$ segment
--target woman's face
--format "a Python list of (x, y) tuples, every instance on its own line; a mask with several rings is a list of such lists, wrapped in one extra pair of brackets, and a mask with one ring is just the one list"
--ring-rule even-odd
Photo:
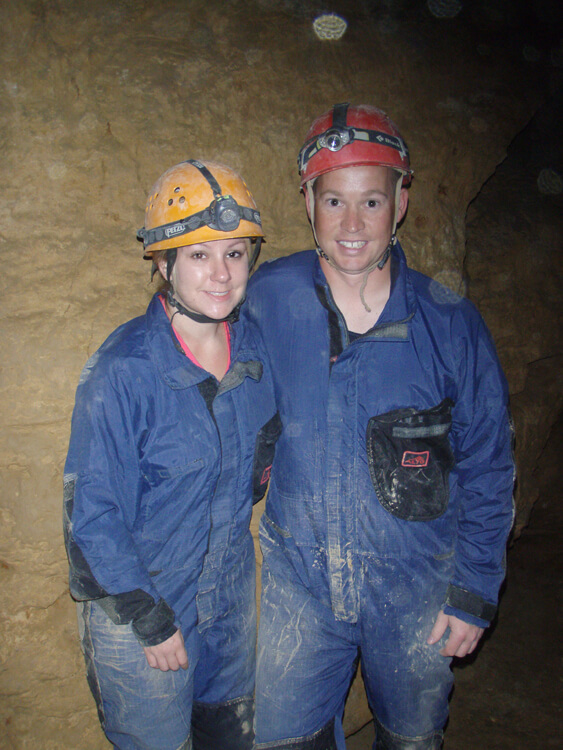
[[(249, 272), (249, 262), (250, 242), (249, 238), (228, 238), (178, 248), (176, 260), (172, 271), (171, 280), (176, 297), (188, 310), (216, 319), (226, 318), (244, 296)], [(166, 259), (159, 262), (159, 271), (166, 279)]]

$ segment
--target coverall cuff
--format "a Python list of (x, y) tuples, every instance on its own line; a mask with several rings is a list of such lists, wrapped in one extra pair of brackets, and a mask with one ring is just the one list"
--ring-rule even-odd
[(464, 611), (450, 606), (445, 605), (443, 608), (444, 614), (454, 616), (463, 621), (481, 628), (486, 628), (490, 626), (490, 621), (485, 620), (471, 615)]
[(174, 613), (165, 600), (160, 599), (158, 603), (148, 612), (139, 617), (133, 619), (132, 624), (132, 630), (142, 646), (154, 646), (163, 642), (172, 636), (178, 629), (174, 622)]
[(450, 584), (446, 596), (445, 602), (443, 607), (445, 614), (453, 615), (464, 621), (479, 627), (488, 627), (495, 616), (497, 609), (496, 605), (487, 601), (480, 596), (472, 592), (457, 586)]
[(143, 646), (154, 646), (166, 640), (174, 634), (178, 628), (174, 625), (175, 616), (173, 611), (163, 598), (155, 603), (155, 599), (148, 593), (140, 589), (136, 590), (108, 596), (95, 600), (115, 624), (120, 625), (131, 623), (133, 633)]

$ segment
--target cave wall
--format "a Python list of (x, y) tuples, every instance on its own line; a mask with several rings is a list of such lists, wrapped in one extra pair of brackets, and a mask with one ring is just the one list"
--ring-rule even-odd
[[(369, 102), (386, 109), (399, 124), (410, 147), (415, 176), (401, 239), (413, 266), (460, 290), (466, 253), (465, 219), (467, 208), (548, 93), (558, 68), (538, 40), (510, 17), (510, 4), (500, 4), (505, 15), (487, 12), (486, 2), (453, 18), (435, 17), (424, 2), (401, 0), (395, 2), (256, 0), (96, 0), (4, 0), (0, 7), (0, 193), (0, 250), (2, 254), (1, 368), (0, 503), (0, 748), (107, 748), (83, 674), (61, 530), (62, 475), (75, 389), (82, 365), (118, 324), (144, 311), (152, 293), (148, 266), (135, 239), (148, 189), (165, 168), (190, 156), (223, 161), (242, 172), (262, 211), (267, 238), (264, 259), (306, 248), (313, 244), (299, 190), (295, 159), (310, 121), (336, 101)], [(327, 7), (347, 18), (349, 28), (339, 41), (320, 41), (311, 29), (314, 16)], [(360, 681), (355, 681), (345, 717), (349, 731), (369, 718)], [(522, 384), (517, 348), (506, 360), (508, 378)], [(545, 441), (547, 425), (521, 420), (530, 429), (524, 440)], [(488, 323), (502, 332), (512, 324), (490, 308)], [(519, 496), (519, 513), (526, 518), (534, 490)]]
[(515, 452), (518, 471), (515, 493), (517, 512), (513, 536), (517, 538), (528, 520), (539, 493), (538, 463), (560, 415), (563, 404), (563, 381), (560, 374), (563, 367), (563, 185), (563, 88), (559, 88), (550, 95), (529, 123), (507, 148), (507, 156), (468, 208), (466, 228), (465, 280), (469, 297), (476, 303), (493, 333), (501, 362), (509, 380), (512, 412), (515, 426)]

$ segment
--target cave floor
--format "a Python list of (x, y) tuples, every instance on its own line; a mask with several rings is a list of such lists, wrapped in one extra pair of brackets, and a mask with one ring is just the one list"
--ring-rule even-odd
[[(562, 718), (563, 692), (561, 607), (563, 596), (563, 558), (561, 540), (563, 513), (561, 498), (561, 480), (548, 482), (546, 477), (543, 492), (534, 509), (528, 526), (509, 550), (506, 582), (502, 595), (498, 619), (484, 638), (475, 655), (454, 665), (455, 687), (451, 702), (449, 723), (445, 735), (444, 750), (545, 750), (563, 746)], [(371, 723), (347, 739), (347, 750), (371, 750), (375, 732)], [(550, 479), (558, 480), (553, 473)]]

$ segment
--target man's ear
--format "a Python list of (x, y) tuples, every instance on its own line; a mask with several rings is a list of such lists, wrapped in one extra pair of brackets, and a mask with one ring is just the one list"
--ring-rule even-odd
[(399, 209), (397, 223), (399, 223), (403, 218), (406, 212), (408, 206), (409, 194), (407, 188), (402, 188), (400, 192), (399, 199)]

